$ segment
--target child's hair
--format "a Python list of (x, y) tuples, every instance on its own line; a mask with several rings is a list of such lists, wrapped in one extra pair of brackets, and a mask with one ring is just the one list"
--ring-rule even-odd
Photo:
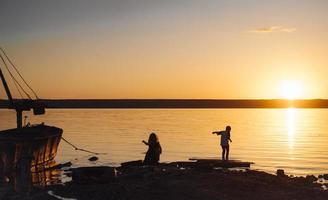
[(229, 131), (231, 130), (231, 126), (226, 126), (226, 130)]
[(148, 143), (151, 144), (155, 144), (159, 142), (158, 136), (153, 132), (149, 135)]

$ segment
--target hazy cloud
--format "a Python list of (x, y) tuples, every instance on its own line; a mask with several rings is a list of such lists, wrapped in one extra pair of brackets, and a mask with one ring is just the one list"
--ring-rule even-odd
[(255, 33), (266, 33), (283, 32), (288, 33), (295, 32), (296, 30), (296, 28), (285, 27), (281, 26), (272, 26), (268, 27), (263, 27), (252, 30), (251, 30), (248, 32)]

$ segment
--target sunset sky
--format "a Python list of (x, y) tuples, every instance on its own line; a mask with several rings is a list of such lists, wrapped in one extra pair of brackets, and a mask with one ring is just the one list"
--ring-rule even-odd
[[(41, 98), (193, 98), (256, 99), (289, 98), (288, 94), (295, 93), (291, 98), (328, 98), (328, 0), (322, 0), (174, 0), (143, 0), (107, 1), (93, 0), (19, 1), (1, 0), (0, 9), (0, 43)], [(0, 87), (0, 98), (6, 98), (3, 88)], [(9, 81), (8, 74), (1, 62), (1, 68)], [(14, 85), (9, 83), (13, 91), (15, 91)]]

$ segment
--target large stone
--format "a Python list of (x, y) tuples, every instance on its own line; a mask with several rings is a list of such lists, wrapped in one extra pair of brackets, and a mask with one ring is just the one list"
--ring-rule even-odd
[(278, 177), (285, 177), (286, 176), (283, 169), (278, 169), (276, 173)]
[(306, 181), (313, 183), (313, 182), (318, 180), (317, 179), (314, 175), (308, 175), (305, 177)]
[(91, 157), (87, 160), (92, 161), (97, 161), (98, 159), (98, 157), (94, 156)]
[(327, 180), (328, 180), (328, 174), (323, 174), (323, 178)]
[(111, 167), (101, 166), (103, 167), (84, 167), (72, 169), (72, 178), (73, 182), (80, 183), (107, 183), (115, 180), (117, 176), (117, 172), (115, 168)]

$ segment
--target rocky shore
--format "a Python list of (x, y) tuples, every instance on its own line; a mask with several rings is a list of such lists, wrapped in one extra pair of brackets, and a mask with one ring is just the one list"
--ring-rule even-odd
[[(277, 176), (263, 172), (246, 169), (241, 169), (231, 170), (223, 168), (217, 168), (210, 163), (198, 165), (193, 162), (176, 162), (154, 166), (143, 166), (138, 162), (132, 162), (117, 168), (107, 167), (96, 167), (71, 169), (66, 172), (72, 176), (72, 181), (62, 185), (53, 185), (44, 187), (34, 188), (27, 199), (35, 200), (56, 199), (71, 200), (75, 199), (82, 200), (97, 199), (120, 200), (131, 199), (136, 200), (155, 199), (162, 200), (187, 199), (185, 200), (202, 199), (235, 200), (249, 199), (282, 200), (292, 199), (303, 200), (307, 199), (316, 200), (324, 200), (328, 199), (328, 191), (323, 189), (324, 184), (318, 184), (318, 177), (313, 176), (301, 177), (291, 177), (284, 174), (282, 170), (278, 171)], [(10, 191), (5, 192), (1, 190), (2, 194), (2, 199), (21, 199), (20, 195)], [(319, 180), (324, 180), (323, 174)]]

